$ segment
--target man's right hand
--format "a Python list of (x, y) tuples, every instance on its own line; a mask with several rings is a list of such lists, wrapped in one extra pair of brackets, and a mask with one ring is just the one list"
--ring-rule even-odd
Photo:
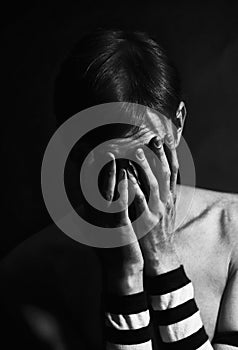
[[(108, 173), (105, 175), (105, 179), (102, 190), (104, 196), (107, 200), (107, 207), (110, 208), (116, 196), (116, 191), (119, 192), (119, 198), (113, 203), (116, 203), (117, 212), (115, 215), (101, 214), (99, 219), (98, 224), (102, 223), (104, 227), (111, 227), (116, 228), (123, 242), (123, 237), (127, 238), (131, 238), (132, 243), (114, 248), (97, 248), (97, 252), (102, 263), (102, 267), (105, 273), (107, 282), (107, 289), (113, 293), (126, 294), (131, 294), (139, 292), (143, 290), (143, 266), (144, 268), (143, 258), (138, 241), (131, 223), (128, 212), (128, 179), (126, 169), (117, 169), (115, 157), (112, 153), (108, 153), (109, 161)], [(111, 221), (106, 222), (108, 217), (113, 217), (113, 227)], [(116, 180), (116, 174), (119, 170), (118, 184)], [(93, 161), (90, 166), (93, 172)]]

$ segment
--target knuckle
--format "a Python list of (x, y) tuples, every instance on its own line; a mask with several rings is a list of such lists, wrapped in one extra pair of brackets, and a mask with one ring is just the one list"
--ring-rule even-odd
[(151, 181), (150, 186), (151, 184), (151, 190), (154, 191), (158, 191), (158, 185), (157, 181)]
[(164, 150), (164, 146), (165, 145), (161, 144), (161, 147), (158, 149), (160, 153), (164, 155), (165, 154)]
[(122, 190), (122, 192), (126, 190), (127, 188), (127, 181), (123, 180), (120, 180), (119, 184), (118, 182), (118, 189), (121, 193)]
[(113, 193), (110, 191), (109, 190), (106, 194), (106, 199), (109, 201), (111, 201), (113, 196)]
[(177, 200), (177, 195), (175, 193), (173, 196), (173, 203), (175, 204)]
[(167, 211), (172, 212), (170, 211), (174, 210), (174, 199), (172, 194), (171, 194), (166, 204), (166, 206), (165, 206)]
[(169, 212), (172, 210), (172, 206), (170, 202), (169, 202), (167, 203), (166, 204), (166, 211)]
[(172, 164), (172, 171), (174, 172), (178, 172), (179, 168), (179, 166), (178, 162), (176, 162)]
[(147, 215), (147, 224), (148, 226), (153, 228), (154, 227), (157, 225), (159, 220), (158, 217), (155, 217), (151, 215), (150, 214), (149, 212)]
[(160, 199), (159, 203), (158, 212), (159, 217), (162, 218), (164, 216), (165, 212), (165, 209), (164, 204)]
[(121, 199), (119, 199), (119, 206), (123, 208), (125, 208), (127, 205), (127, 200), (123, 198)]
[(141, 193), (137, 194), (137, 198), (136, 196), (138, 202), (142, 204), (144, 201), (144, 195)]
[(164, 209), (160, 208), (158, 212), (159, 221), (160, 219), (161, 221), (164, 216)]
[(170, 180), (171, 174), (170, 170), (166, 169), (164, 172), (164, 176), (165, 180), (168, 180), (166, 181)]
[(147, 172), (149, 167), (147, 162), (144, 158), (142, 161), (141, 159), (141, 164), (139, 165), (141, 165), (145, 172)]
[(163, 160), (163, 157), (164, 153), (162, 147), (161, 147), (157, 149), (156, 152), (160, 159)]

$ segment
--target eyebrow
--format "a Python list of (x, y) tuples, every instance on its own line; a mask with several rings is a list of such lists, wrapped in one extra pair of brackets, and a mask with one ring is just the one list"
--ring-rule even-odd
[[(147, 131), (149, 130), (145, 131), (144, 132), (140, 134), (141, 133), (134, 134), (138, 136), (137, 137), (136, 136), (134, 140), (140, 139), (139, 138), (144, 136), (144, 135), (150, 131)], [(133, 134), (132, 137), (134, 136)]]

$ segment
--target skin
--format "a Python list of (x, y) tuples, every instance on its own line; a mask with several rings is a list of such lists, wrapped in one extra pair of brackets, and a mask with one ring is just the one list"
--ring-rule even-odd
[[(238, 206), (238, 201), (236, 195), (225, 195), (203, 190), (197, 190), (190, 213), (182, 226), (175, 231), (176, 223), (183, 214), (182, 208), (176, 208), (176, 193), (181, 190), (183, 201), (189, 198), (190, 189), (183, 186), (176, 185), (178, 168), (178, 162), (176, 150), (181, 134), (181, 129), (175, 134), (173, 128), (169, 128), (161, 135), (156, 134), (158, 123), (155, 115), (149, 115), (150, 123), (155, 128), (148, 129), (141, 139), (132, 140), (130, 145), (125, 143), (125, 148), (132, 150), (143, 170), (145, 176), (143, 180), (152, 188), (152, 200), (149, 207), (147, 203), (139, 181), (133, 174), (133, 168), (117, 169), (114, 154), (120, 151), (123, 142), (111, 145), (108, 156), (111, 160), (111, 167), (104, 187), (105, 197), (109, 193), (111, 199), (117, 185), (116, 180), (116, 172), (119, 171), (120, 193), (119, 208), (121, 212), (119, 226), (123, 233), (136, 236), (136, 229), (130, 220), (127, 205), (129, 196), (135, 194), (135, 201), (137, 210), (144, 213), (144, 225), (153, 228), (141, 239), (127, 246), (107, 250), (102, 258), (102, 264), (107, 277), (106, 286), (110, 292), (116, 292), (122, 295), (135, 293), (143, 290), (143, 273), (149, 276), (154, 276), (176, 268), (183, 263), (188, 276), (192, 280), (195, 291), (195, 298), (200, 310), (205, 328), (211, 340), (214, 334), (216, 325), (218, 331), (238, 331), (238, 255), (237, 251), (238, 243), (238, 220), (236, 219)], [(147, 158), (143, 149), (143, 144), (152, 138), (153, 150), (160, 162), (156, 163)], [(214, 345), (215, 350), (234, 349), (225, 345)], [(181, 111), (185, 106), (181, 103), (176, 116), (181, 117)], [(142, 158), (138, 156), (138, 151), (142, 154)], [(167, 147), (167, 157), (164, 151)], [(184, 123), (184, 115), (181, 119)]]
[[(127, 206), (129, 196), (135, 196), (136, 211), (145, 212), (143, 223), (146, 229), (151, 226), (149, 234), (145, 235), (140, 241), (128, 246), (112, 250), (112, 254), (106, 250), (103, 255), (108, 256), (107, 264), (104, 260), (104, 266), (113, 266), (113, 270), (109, 273), (108, 268), (105, 267), (108, 274), (115, 276), (115, 270), (121, 280), (121, 275), (125, 275), (125, 280), (135, 277), (139, 284), (138, 290), (142, 288), (140, 281), (142, 282), (143, 268), (148, 275), (155, 275), (176, 268), (180, 263), (175, 251), (173, 242), (174, 232), (176, 187), (178, 168), (178, 161), (176, 151), (176, 145), (178, 145), (181, 134), (181, 129), (174, 132), (173, 122), (161, 115), (159, 116), (149, 110), (138, 134), (129, 138), (121, 138), (107, 145), (107, 149), (103, 149), (102, 153), (106, 152), (111, 165), (108, 171), (108, 175), (103, 188), (104, 195), (108, 200), (108, 208), (112, 203), (116, 186), (120, 185), (121, 193), (118, 205), (118, 211), (121, 211), (118, 224), (122, 235), (130, 235), (136, 237), (137, 228), (133, 226), (130, 220)], [(123, 158), (129, 153), (141, 167), (145, 188), (151, 187), (152, 199), (150, 208), (147, 205), (144, 194), (140, 187), (138, 180), (133, 174), (135, 169), (133, 165), (125, 169), (116, 169), (115, 156)], [(181, 124), (183, 124), (185, 116), (185, 107), (182, 101), (177, 111), (177, 117), (181, 119)], [(154, 157), (148, 160), (146, 156), (146, 144), (154, 151)], [(102, 155), (98, 154), (94, 154), (89, 164), (92, 172), (97, 158)], [(164, 148), (169, 152), (170, 165), (167, 159)], [(115, 257), (115, 251), (121, 252), (122, 257)], [(116, 173), (119, 172), (119, 184), (116, 181)], [(140, 279), (134, 269), (140, 271)], [(137, 154), (141, 151), (142, 158)], [(102, 222), (106, 219), (102, 215)], [(115, 279), (110, 279), (110, 283)], [(121, 284), (117, 282), (117, 287)], [(133, 280), (133, 289), (135, 284)], [(115, 265), (119, 265), (116, 269)], [(128, 272), (132, 270), (132, 274)]]
[[(196, 188), (191, 207), (184, 220), (184, 206), (190, 199), (194, 189), (186, 186), (176, 185), (176, 193), (180, 195), (181, 200), (176, 202), (175, 227), (179, 227), (174, 234), (173, 245), (180, 263), (184, 265), (186, 273), (193, 283), (195, 294), (195, 299), (200, 311), (205, 328), (211, 341), (216, 327), (218, 331), (238, 331), (238, 304), (237, 300), (238, 288), (238, 195), (212, 191)], [(6, 295), (10, 295), (10, 305), (17, 294), (21, 305), (29, 303), (37, 306), (37, 299), (41, 300), (43, 290), (48, 303), (53, 299), (59, 309), (66, 308), (76, 319), (75, 332), (71, 329), (67, 341), (76, 341), (79, 348), (100, 349), (101, 339), (101, 321), (99, 314), (101, 295), (101, 269), (98, 263), (98, 259), (92, 248), (81, 245), (69, 238), (58, 229), (56, 225), (50, 225), (40, 232), (33, 235), (18, 246), (1, 263), (1, 274), (2, 288), (6, 289)], [(133, 252), (138, 252), (138, 256), (134, 255), (123, 249), (106, 249), (108, 255), (102, 257), (103, 261), (102, 266), (108, 277), (107, 282), (107, 289), (121, 293), (133, 293), (143, 287), (141, 279), (141, 268), (145, 274), (145, 260), (143, 256), (141, 246), (137, 247), (124, 247)], [(143, 144), (158, 135), (149, 128), (151, 134), (137, 145), (144, 149)], [(214, 350), (228, 350), (237, 348), (224, 345), (215, 345)], [(176, 148), (179, 141), (180, 130), (177, 134), (173, 133)], [(37, 333), (42, 338), (42, 325), (40, 321)], [(119, 152), (121, 148), (114, 145), (114, 153), (111, 149), (107, 151), (116, 155), (115, 150)], [(32, 326), (32, 320), (29, 312), (24, 315)], [(43, 320), (42, 304), (38, 304), (40, 315)], [(58, 319), (59, 325), (63, 330), (65, 326)], [(178, 112), (177, 116), (183, 120), (182, 113)], [(131, 181), (127, 172), (127, 182)], [(37, 319), (34, 313), (35, 327)], [(135, 146), (131, 151), (137, 151)], [(134, 263), (130, 260), (135, 257)], [(6, 282), (3, 276), (7, 276)]]

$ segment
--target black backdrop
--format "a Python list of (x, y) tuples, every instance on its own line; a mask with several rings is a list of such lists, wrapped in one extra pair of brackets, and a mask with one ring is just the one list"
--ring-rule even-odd
[(29, 5), (23, 2), (16, 4), (10, 3), (2, 12), (3, 35), (1, 41), (1, 84), (3, 89), (1, 107), (2, 172), (3, 176), (1, 194), (4, 206), (1, 224), (4, 228), (0, 237), (1, 254), (5, 254), (18, 243), (50, 222), (41, 194), (40, 179), (41, 162), (45, 147), (55, 129), (55, 118), (52, 112), (52, 95), (54, 78), (60, 63), (67, 52), (84, 32), (99, 26), (117, 25), (126, 28), (144, 30), (156, 36), (174, 60), (181, 75), (183, 88), (186, 93), (186, 99), (188, 114), (184, 135), (192, 152), (196, 168), (197, 186), (227, 192), (238, 192), (238, 142), (237, 138), (238, 122), (238, 110), (237, 106), (238, 88), (237, 80), (238, 74), (238, 4), (225, 2), (180, 1), (176, 2), (156, 0), (143, 2), (133, 1), (102, 2), (94, 3), (90, 1), (81, 2), (33, 2)]

